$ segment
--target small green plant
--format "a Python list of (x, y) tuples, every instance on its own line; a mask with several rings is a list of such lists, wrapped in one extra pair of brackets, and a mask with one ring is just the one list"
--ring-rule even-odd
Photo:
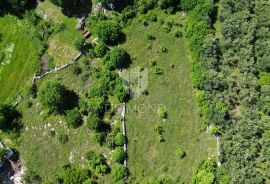
[(185, 157), (186, 155), (185, 150), (184, 152), (182, 148), (178, 148), (176, 151), (176, 155), (180, 158), (181, 158), (181, 159)]
[(82, 69), (80, 67), (76, 66), (75, 66), (72, 71), (74, 73), (72, 74), (78, 75), (82, 73)]
[(150, 62), (151, 66), (156, 66), (157, 62), (156, 60), (151, 60)]
[(154, 132), (155, 130), (158, 134), (162, 134), (163, 132), (163, 130), (161, 126), (157, 125), (154, 126)]
[(163, 74), (163, 70), (159, 67), (156, 66), (155, 69), (155, 71), (154, 71), (156, 75), (162, 75)]
[(182, 32), (178, 30), (179, 31), (175, 31), (174, 36), (175, 34), (175, 37), (179, 38), (183, 36), (183, 33)]
[(150, 40), (155, 40), (157, 38), (152, 35), (153, 34), (148, 33), (147, 35), (147, 39)]
[(167, 117), (167, 113), (165, 108), (163, 107), (159, 107), (157, 111), (158, 116), (161, 118), (162, 118), (166, 119)]
[(158, 141), (161, 142), (165, 142), (165, 140), (163, 136), (164, 135), (159, 135), (158, 137)]
[(163, 46), (161, 49), (162, 53), (167, 53), (168, 52), (167, 48)]
[(60, 143), (63, 144), (67, 143), (69, 139), (67, 134), (63, 133), (60, 133), (58, 138)]
[(148, 94), (149, 96), (149, 92), (147, 90), (143, 90), (145, 91), (142, 91), (142, 94), (147, 96)]

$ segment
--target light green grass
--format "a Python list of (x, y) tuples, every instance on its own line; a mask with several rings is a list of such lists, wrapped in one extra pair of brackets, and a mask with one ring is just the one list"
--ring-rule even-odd
[[(128, 50), (133, 59), (133, 63), (130, 68), (130, 71), (137, 67), (148, 69), (148, 88), (149, 96), (142, 95), (128, 103), (127, 122), (128, 148), (128, 162), (130, 173), (130, 180), (141, 183), (151, 177), (161, 177), (165, 176), (174, 179), (178, 178), (181, 181), (191, 182), (192, 173), (200, 161), (209, 157), (215, 158), (215, 140), (209, 135), (199, 131), (200, 127), (200, 120), (197, 105), (195, 102), (195, 92), (192, 86), (191, 79), (191, 71), (186, 44), (184, 39), (174, 37), (173, 31), (180, 27), (173, 28), (172, 33), (166, 33), (159, 22), (155, 23), (149, 23), (149, 27), (145, 27), (138, 21), (124, 30), (127, 38), (124, 48)], [(159, 118), (155, 110), (158, 105), (166, 106), (168, 115), (166, 122)], [(156, 139), (158, 135), (153, 129), (155, 124), (162, 126), (164, 131), (164, 136), (165, 142), (161, 143)], [(157, 62), (157, 66), (163, 70), (164, 75), (155, 75), (153, 66), (148, 63), (154, 58)], [(168, 16), (163, 14), (158, 16), (166, 22), (168, 19), (181, 22), (181, 15)], [(186, 152), (187, 156), (181, 160), (176, 155), (176, 150), (180, 147)], [(147, 34), (151, 34), (156, 37), (155, 41), (147, 40)], [(167, 47), (168, 53), (161, 53), (161, 47)], [(174, 64), (174, 69), (169, 65)], [(135, 80), (130, 82), (136, 83)], [(147, 106), (152, 108), (144, 108)]]
[[(28, 29), (27, 31), (31, 32), (32, 27), (25, 22), (16, 18), (12, 16), (5, 16), (0, 18), (0, 32), (3, 36), (3, 41), (2, 45), (8, 53), (8, 64), (0, 68), (0, 102), (13, 102), (17, 97), (21, 91), (31, 84), (31, 79), (34, 74), (35, 70), (35, 64), (38, 62), (41, 49), (41, 45), (39, 40), (35, 39), (29, 34), (24, 30)], [(15, 47), (12, 49), (8, 49), (12, 45)]]
[(49, 43), (48, 54), (54, 58), (55, 66), (59, 66), (64, 64), (68, 62), (74, 58), (78, 52), (74, 47), (73, 43), (74, 43), (75, 38), (81, 33), (76, 30), (77, 19), (74, 17), (69, 18), (62, 13), (61, 8), (56, 6), (49, 1), (45, 1), (41, 3), (40, 2), (36, 10), (36, 12), (40, 15), (46, 20), (52, 21), (54, 23), (64, 23), (65, 27), (64, 30), (54, 35), (49, 39)]

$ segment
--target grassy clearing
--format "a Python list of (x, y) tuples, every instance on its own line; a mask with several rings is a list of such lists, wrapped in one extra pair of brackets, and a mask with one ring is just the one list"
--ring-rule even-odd
[[(92, 140), (92, 132), (88, 130), (85, 123), (77, 129), (71, 129), (67, 127), (65, 120), (63, 116), (55, 115), (48, 116), (45, 112), (43, 112), (39, 104), (38, 99), (32, 100), (33, 106), (29, 108), (27, 105), (27, 101), (18, 107), (23, 111), (23, 119), (24, 127), (21, 136), (21, 144), (19, 150), (21, 154), (21, 157), (28, 169), (40, 175), (44, 179), (48, 180), (52, 179), (65, 164), (72, 163), (76, 165), (84, 166), (87, 162), (83, 157), (84, 152), (87, 150), (92, 150), (109, 155), (109, 152), (107, 148), (99, 146)], [(45, 82), (52, 80), (57, 80), (69, 88), (73, 90), (83, 98), (86, 91), (90, 88), (92, 80), (89, 77), (87, 81), (82, 81), (81, 77), (89, 72), (83, 69), (83, 73), (78, 76), (72, 73), (73, 67), (72, 66), (49, 76), (38, 82), (38, 86), (40, 86)], [(60, 144), (58, 137), (62, 133), (68, 134), (69, 141), (65, 144)], [(55, 130), (56, 135), (52, 137), (51, 130)], [(77, 64), (81, 67), (84, 67), (84, 65)]]
[[(152, 22), (148, 21), (149, 26), (144, 26), (142, 22), (143, 18), (139, 18), (127, 28), (125, 30), (127, 40), (123, 47), (132, 55), (133, 61), (130, 70), (131, 72), (137, 67), (141, 68), (136, 75), (140, 76), (142, 71), (148, 70), (148, 79), (139, 77), (135, 80), (131, 81), (132, 84), (141, 83), (145, 84), (146, 81), (137, 82), (140, 80), (147, 80), (148, 84), (147, 90), (150, 95), (141, 95), (128, 103), (127, 124), (129, 167), (131, 174), (130, 179), (141, 184), (146, 178), (166, 176), (173, 179), (177, 178), (181, 181), (190, 182), (192, 173), (200, 161), (209, 157), (215, 157), (215, 142), (213, 138), (205, 133), (199, 132), (200, 126), (200, 119), (198, 113), (197, 105), (195, 102), (195, 92), (191, 83), (191, 70), (185, 40), (174, 36), (174, 31), (183, 29), (178, 26), (172, 28), (171, 33), (166, 33), (165, 26), (168, 21), (174, 21), (180, 25), (182, 23), (181, 19), (183, 18), (181, 14), (170, 16), (159, 13), (157, 22)], [(156, 111), (159, 105), (166, 106), (168, 117), (166, 121), (159, 118)], [(163, 135), (165, 142), (159, 142), (157, 138), (158, 134), (153, 129), (155, 125), (161, 126), (164, 130)], [(176, 150), (180, 147), (186, 152), (187, 156), (182, 159), (176, 156)], [(157, 66), (163, 74), (159, 75), (155, 74)], [(146, 39), (149, 34), (157, 38), (154, 40)], [(157, 61), (156, 66), (150, 66), (153, 60)], [(167, 52), (162, 53), (162, 48), (166, 48)], [(164, 22), (162, 26), (161, 20)]]
[(76, 37), (80, 34), (76, 29), (76, 27), (77, 21), (75, 17), (70, 18), (64, 15), (59, 7), (56, 6), (49, 1), (45, 1), (41, 3), (40, 2), (36, 10), (38, 14), (42, 16), (44, 19), (54, 22), (52, 23), (64, 24), (64, 30), (52, 36), (49, 41), (48, 55), (52, 57), (53, 57), (55, 66), (59, 66), (68, 62), (78, 54), (78, 51), (74, 48), (73, 44)]
[(39, 40), (35, 39), (29, 34), (24, 31), (26, 26), (29, 32), (32, 29), (30, 25), (24, 25), (28, 23), (11, 16), (5, 16), (0, 18), (0, 32), (3, 36), (3, 41), (2, 45), (5, 50), (6, 57), (5, 58), (5, 65), (0, 68), (0, 102), (13, 102), (22, 89), (23, 89), (30, 85), (32, 77), (35, 71), (35, 65), (39, 59), (39, 55), (41, 51), (41, 45)]

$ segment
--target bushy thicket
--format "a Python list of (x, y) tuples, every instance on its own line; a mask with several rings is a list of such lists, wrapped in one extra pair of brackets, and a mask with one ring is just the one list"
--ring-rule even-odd
[[(242, 0), (238, 1), (228, 0), (220, 0), (220, 7), (219, 16), (221, 23), (221, 33), (224, 38), (220, 41), (215, 38), (214, 32), (212, 24), (215, 19), (213, 16), (214, 6), (211, 0), (200, 1), (190, 13), (190, 18), (186, 30), (190, 48), (194, 59), (193, 66), (193, 84), (198, 89), (197, 98), (200, 108), (200, 113), (206, 125), (213, 125), (218, 128), (221, 138), (221, 153), (220, 160), (223, 166), (217, 170), (222, 171), (223, 177), (225, 174), (227, 183), (263, 183), (268, 173), (263, 171), (268, 169), (269, 161), (267, 156), (268, 150), (265, 145), (268, 145), (268, 132), (265, 128), (269, 119), (268, 115), (269, 94), (267, 80), (268, 65), (267, 60), (268, 56), (269, 22), (269, 2), (262, 0)], [(256, 167), (262, 167), (262, 173)], [(263, 77), (259, 84), (259, 76)], [(216, 181), (221, 182), (220, 177)]]

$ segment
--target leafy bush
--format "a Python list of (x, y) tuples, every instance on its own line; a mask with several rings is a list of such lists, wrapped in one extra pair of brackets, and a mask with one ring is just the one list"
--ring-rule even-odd
[(115, 162), (119, 163), (123, 163), (125, 158), (125, 153), (123, 148), (118, 147), (113, 151), (112, 156), (112, 160)]
[(86, 39), (81, 35), (77, 37), (74, 42), (74, 47), (80, 51), (83, 51), (85, 47), (85, 44), (84, 46)]
[(201, 183), (208, 184), (214, 184), (215, 182), (215, 181), (216, 163), (213, 161), (205, 161), (201, 162), (196, 172), (196, 174), (192, 179), (192, 183), (195, 184), (203, 184)]
[(95, 47), (95, 52), (97, 57), (104, 57), (102, 56), (106, 55), (108, 49), (106, 45), (102, 42), (98, 43)]
[(69, 166), (65, 166), (59, 174), (58, 173), (57, 180), (59, 180), (66, 184), (75, 184), (73, 183), (81, 184), (89, 178), (91, 177), (91, 172), (88, 171), (90, 170), (84, 169), (76, 168), (73, 166), (67, 165)]
[(196, 6), (197, 5), (199, 0), (181, 0), (181, 5), (180, 5), (182, 10), (189, 11), (193, 10)]
[(130, 64), (131, 60), (130, 56), (124, 49), (120, 47), (115, 47), (117, 48), (113, 48), (113, 49), (105, 58), (105, 63), (106, 67), (110, 70), (113, 70), (121, 68), (125, 68)]
[(186, 155), (185, 151), (182, 150), (182, 148), (178, 148), (176, 151), (176, 155), (180, 158), (181, 158), (181, 159), (185, 157)]
[(104, 156), (100, 154), (93, 153), (93, 156), (92, 154), (90, 161), (89, 159), (88, 165), (89, 169), (93, 172), (91, 173), (98, 174), (107, 174), (109, 172), (109, 168), (107, 166), (106, 160)]
[(157, 111), (159, 117), (162, 118), (167, 118), (167, 113), (165, 108), (161, 107), (159, 107)]
[(40, 102), (43, 108), (47, 108), (48, 110), (52, 112), (61, 113), (65, 110), (71, 109), (77, 105), (78, 101), (78, 97), (75, 93), (74, 91), (71, 91), (61, 84), (57, 82), (47, 82), (45, 85), (44, 84), (38, 94)]
[(101, 121), (98, 116), (97, 116), (93, 114), (89, 114), (87, 118), (87, 125), (89, 129), (94, 130), (98, 130), (99, 126), (100, 128)]
[(139, 0), (138, 3), (138, 9), (140, 13), (144, 13), (144, 14), (148, 12), (150, 10), (154, 8), (157, 3), (157, 0)]
[(72, 70), (73, 74), (78, 75), (82, 73), (82, 69), (80, 67), (76, 66), (74, 67), (73, 68), (73, 72)]
[(65, 118), (67, 123), (69, 127), (75, 128), (79, 127), (82, 123), (82, 118), (80, 113), (79, 113), (77, 109), (75, 109), (67, 111), (66, 116)]
[(126, 140), (125, 136), (121, 133), (118, 133), (115, 137), (115, 144), (118, 146), (123, 146), (125, 144)]
[(112, 182), (116, 182), (115, 183), (122, 180), (127, 176), (128, 172), (127, 168), (122, 165), (118, 165), (112, 168), (111, 177)]
[(94, 132), (92, 136), (92, 137), (94, 141), (95, 142), (102, 146), (105, 141), (105, 137), (104, 133), (100, 132)]

